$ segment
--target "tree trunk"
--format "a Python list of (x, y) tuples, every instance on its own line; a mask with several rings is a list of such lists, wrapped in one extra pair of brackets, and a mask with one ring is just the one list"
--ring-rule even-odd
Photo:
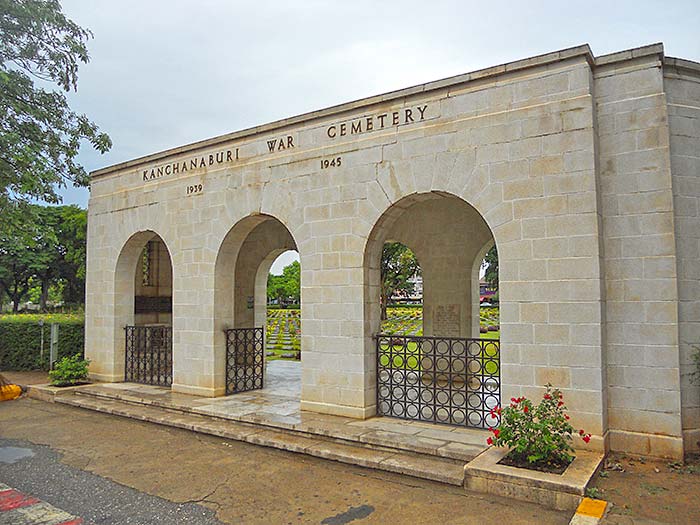
[(40, 311), (45, 312), (47, 307), (48, 294), (49, 290), (49, 283), (48, 279), (42, 279), (41, 284), (40, 307)]
[(18, 310), (20, 299), (19, 297), (14, 297), (12, 298), (13, 306), (13, 313), (18, 313)]
[(382, 293), (380, 296), (380, 307), (381, 311), (380, 320), (382, 321), (386, 321), (387, 319), (387, 303), (388, 299), (385, 294)]

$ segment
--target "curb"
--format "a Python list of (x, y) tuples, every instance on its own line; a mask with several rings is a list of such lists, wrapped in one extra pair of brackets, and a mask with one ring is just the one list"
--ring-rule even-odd
[(606, 510), (608, 504), (605, 500), (600, 500), (584, 497), (580, 503), (574, 515), (570, 521), (569, 525), (597, 525), (602, 518)]
[(0, 523), (10, 523), (16, 525), (83, 525), (83, 519), (70, 514), (45, 502), (0, 483)]

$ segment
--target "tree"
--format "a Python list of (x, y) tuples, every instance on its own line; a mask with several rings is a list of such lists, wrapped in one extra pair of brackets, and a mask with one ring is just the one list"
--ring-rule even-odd
[(495, 244), (487, 253), (484, 259), (483, 265), (485, 269), (485, 273), (484, 278), (489, 285), (495, 290), (498, 291), (498, 252)]
[(40, 281), (41, 291), (39, 304), (42, 311), (46, 310), (50, 284), (60, 275), (62, 258), (60, 253), (57, 232), (58, 225), (60, 221), (60, 210), (53, 207), (39, 207), (37, 214), (38, 220), (35, 224), (34, 237), (31, 250), (33, 255), (30, 267), (34, 275)]
[(277, 301), (277, 304), (282, 304), (286, 293), (286, 287), (284, 286), (283, 275), (275, 275), (269, 272), (268, 276), (267, 289), (267, 296), (269, 301)]
[[(57, 0), (0, 0), (0, 212), (6, 217), (20, 208), (26, 212), (26, 203), (33, 199), (57, 204), (61, 199), (56, 190), (68, 184), (87, 186), (88, 176), (84, 169), (76, 160), (82, 141), (87, 141), (102, 154), (111, 147), (111, 139), (84, 115), (79, 115), (70, 109), (64, 92), (77, 89), (77, 76), (79, 63), (87, 63), (89, 59), (86, 42), (92, 34), (65, 17)], [(54, 84), (59, 90), (48, 91), (35, 85), (32, 77), (45, 83)]]
[(15, 312), (29, 290), (41, 289), (37, 294), (41, 310), (46, 310), (50, 289), (55, 294), (60, 291), (65, 302), (75, 303), (82, 302), (84, 295), (86, 221), (86, 211), (76, 206), (50, 206), (28, 205), (21, 224), (11, 221), (0, 225), (0, 290), (4, 291), (10, 296)]
[(87, 227), (87, 211), (75, 205), (58, 207), (54, 208), (59, 210), (60, 220), (58, 224), (56, 233), (58, 240), (58, 245), (61, 255), (60, 276), (64, 283), (63, 292), (63, 301), (67, 303), (83, 303), (85, 295), (86, 249)]
[(413, 292), (413, 284), (410, 279), (421, 272), (420, 266), (414, 253), (406, 246), (398, 242), (389, 242), (384, 244), (382, 253), (381, 264), (381, 287), (380, 294), (381, 320), (386, 320), (387, 316), (386, 310), (388, 305), (388, 301), (395, 292), (400, 291), (409, 294)]
[(33, 262), (35, 257), (34, 246), (33, 228), (6, 227), (4, 224), (0, 229), (0, 287), (9, 297), (12, 303), (14, 314), (18, 311), (20, 301), (25, 296), (31, 285), (31, 279), (34, 274)]
[(300, 303), (300, 264), (297, 260), (286, 266), (285, 266), (281, 275), (274, 275), (270, 273), (268, 276), (267, 295), (269, 300), (275, 300), (281, 305), (290, 302), (296, 304)]
[(295, 261), (284, 267), (282, 276), (284, 280), (285, 292), (288, 299), (294, 304), (300, 304), (300, 265), (299, 261)]

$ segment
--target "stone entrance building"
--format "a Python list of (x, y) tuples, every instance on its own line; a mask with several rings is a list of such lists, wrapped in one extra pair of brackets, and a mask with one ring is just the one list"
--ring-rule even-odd
[[(574, 425), (593, 433), (592, 448), (677, 457), (700, 448), (700, 388), (691, 384), (693, 344), (700, 343), (700, 64), (664, 56), (661, 44), (597, 57), (584, 45), (313, 112), (147, 156), (93, 172), (89, 210), (86, 324), (86, 351), (94, 379), (113, 382), (129, 379), (134, 357), (124, 355), (128, 344), (169, 349), (148, 354), (168, 371), (156, 380), (181, 393), (218, 397), (227, 393), (227, 329), (259, 327), (265, 323), (265, 283), (271, 263), (282, 250), (297, 249), (301, 260), (302, 409), (366, 419), (377, 412), (377, 334), (380, 328), (379, 265), (383, 244), (394, 239), (415, 250), (424, 272), (424, 335), (453, 340), (478, 337), (479, 263), (494, 242), (499, 250), (501, 322), (499, 375), (501, 398), (539, 395), (547, 382), (563, 389)], [(126, 326), (164, 328), (161, 332), (124, 331)]]

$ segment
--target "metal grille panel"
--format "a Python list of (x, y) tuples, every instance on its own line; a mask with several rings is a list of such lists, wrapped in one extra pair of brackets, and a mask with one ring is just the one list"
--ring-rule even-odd
[(171, 387), (172, 381), (172, 328), (168, 326), (125, 326), (126, 336), (125, 381), (141, 383), (151, 385)]
[(376, 337), (377, 359), (377, 411), (379, 415), (439, 423), (480, 428), (491, 428), (499, 425), (499, 417), (491, 415), (491, 410), (500, 405), (500, 344), (499, 340), (457, 338), (402, 336), (381, 334)]
[(226, 336), (226, 395), (264, 388), (263, 387), (265, 362), (264, 353), (264, 341), (263, 328), (237, 328), (225, 330)]

